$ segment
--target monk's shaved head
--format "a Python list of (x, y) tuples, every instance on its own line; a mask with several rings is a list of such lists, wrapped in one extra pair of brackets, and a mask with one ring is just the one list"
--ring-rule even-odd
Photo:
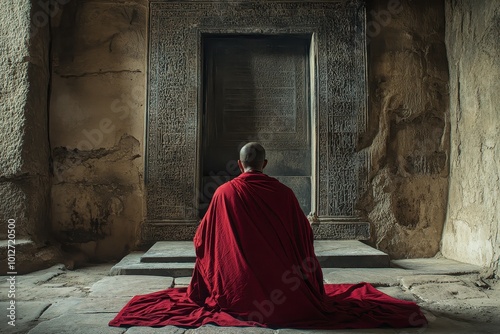
[(265, 150), (263, 146), (256, 142), (250, 142), (243, 146), (240, 151), (240, 160), (245, 168), (249, 168), (253, 170), (262, 170), (265, 165), (266, 158), (265, 154)]

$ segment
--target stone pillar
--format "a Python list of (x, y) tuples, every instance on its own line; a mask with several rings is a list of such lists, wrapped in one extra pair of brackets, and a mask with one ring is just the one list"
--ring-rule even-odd
[(447, 0), (446, 5), (446, 43), (448, 51), (450, 73), (451, 123), (451, 163), (450, 188), (447, 219), (443, 235), (442, 253), (447, 257), (461, 261), (490, 267), (497, 272), (500, 253), (500, 206), (499, 202), (500, 166), (500, 94), (500, 66), (498, 62), (500, 58), (500, 48), (498, 42), (500, 31), (500, 2), (493, 0), (470, 1), (460, 0)]
[(113, 1), (73, 0), (61, 7), (61, 11), (52, 19), (51, 60), (52, 77), (49, 115), (51, 151), (53, 162), (53, 172), (51, 192), (51, 230), (54, 237), (66, 247), (81, 251), (90, 259), (101, 261), (120, 258), (136, 247), (140, 224), (143, 218), (143, 146), (146, 85), (147, 21), (148, 1)]
[(47, 230), (49, 199), (49, 146), (47, 130), (47, 98), (49, 81), (48, 68), (48, 43), (49, 39), (48, 14), (29, 0), (7, 0), (2, 2), (2, 9), (0, 13), (0, 104), (1, 108), (0, 121), (0, 239), (5, 240), (7, 236), (7, 220), (15, 219), (15, 232), (17, 241), (25, 239), (40, 243), (47, 239)]

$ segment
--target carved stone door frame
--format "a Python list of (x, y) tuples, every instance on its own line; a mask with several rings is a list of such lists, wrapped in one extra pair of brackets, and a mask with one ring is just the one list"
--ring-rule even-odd
[(202, 36), (208, 34), (309, 34), (311, 38), (311, 126), (313, 130), (313, 169), (312, 220), (318, 222), (355, 221), (360, 219), (356, 206), (359, 198), (366, 186), (368, 157), (367, 152), (356, 152), (356, 146), (359, 135), (365, 132), (367, 120), (365, 6), (362, 0), (340, 1), (204, 1), (151, 1), (150, 6), (149, 66), (146, 138), (146, 219), (142, 229), (142, 242), (161, 240), (191, 240), (198, 223), (200, 121), (203, 106), (202, 89)]

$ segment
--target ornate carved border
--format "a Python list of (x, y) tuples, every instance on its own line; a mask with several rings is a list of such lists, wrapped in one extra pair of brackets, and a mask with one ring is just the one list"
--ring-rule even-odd
[(366, 106), (365, 13), (363, 0), (347, 1), (210, 1), (153, 1), (150, 5), (149, 87), (146, 144), (146, 196), (147, 222), (197, 222), (198, 189), (199, 123), (201, 104), (201, 36), (205, 33), (271, 34), (306, 33), (314, 35), (316, 54), (315, 74), (316, 78), (315, 121), (316, 125), (314, 143), (316, 150), (316, 201), (313, 205), (319, 217), (356, 217), (355, 206), (361, 191), (366, 184), (367, 170), (367, 153), (355, 151), (358, 136), (366, 130)]

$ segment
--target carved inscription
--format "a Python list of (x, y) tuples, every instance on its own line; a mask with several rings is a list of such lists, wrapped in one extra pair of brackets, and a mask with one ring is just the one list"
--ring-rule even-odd
[(209, 77), (208, 86), (214, 86), (213, 93), (207, 98), (208, 104), (207, 118), (206, 122), (215, 124), (213, 133), (209, 134), (215, 137), (212, 141), (218, 146), (228, 146), (236, 151), (238, 145), (246, 141), (252, 134), (271, 134), (269, 142), (260, 140), (267, 148), (277, 147), (282, 150), (310, 148), (309, 131), (309, 109), (307, 103), (308, 96), (307, 83), (308, 79), (306, 67), (310, 38), (293, 38), (282, 36), (258, 35), (249, 37), (239, 36), (228, 38), (207, 38), (205, 42), (207, 46), (205, 54), (209, 57), (210, 66), (207, 70)]
[[(203, 2), (193, 1), (152, 1), (150, 7), (149, 89), (146, 144), (146, 167), (147, 221), (196, 221), (198, 216), (199, 149), (201, 144), (199, 139), (202, 84), (200, 69), (202, 61), (202, 34), (308, 34), (313, 36), (315, 54), (314, 71), (317, 93), (311, 97), (317, 129), (312, 129), (316, 138), (317, 183), (312, 185), (318, 201), (313, 205), (319, 217), (355, 216), (355, 205), (366, 182), (367, 155), (355, 150), (357, 138), (366, 129), (365, 55), (364, 12), (362, 0), (345, 1), (292, 2), (276, 1)], [(253, 122), (252, 126), (269, 132), (270, 143), (279, 142), (280, 133), (292, 131), (301, 134), (303, 122), (293, 122), (289, 111), (298, 109), (291, 101), (282, 102), (302, 89), (287, 70), (294, 64), (293, 60), (283, 62), (282, 78), (288, 78), (291, 85), (282, 87), (280, 92), (272, 83), (273, 78), (261, 79), (262, 90), (257, 90), (249, 100), (263, 110), (271, 110), (268, 120), (245, 118), (243, 104), (234, 103), (240, 93), (231, 89), (231, 82), (226, 83), (225, 100), (229, 112), (242, 114), (237, 122), (241, 126), (246, 122)], [(239, 88), (244, 89), (246, 83), (242, 83)]]

